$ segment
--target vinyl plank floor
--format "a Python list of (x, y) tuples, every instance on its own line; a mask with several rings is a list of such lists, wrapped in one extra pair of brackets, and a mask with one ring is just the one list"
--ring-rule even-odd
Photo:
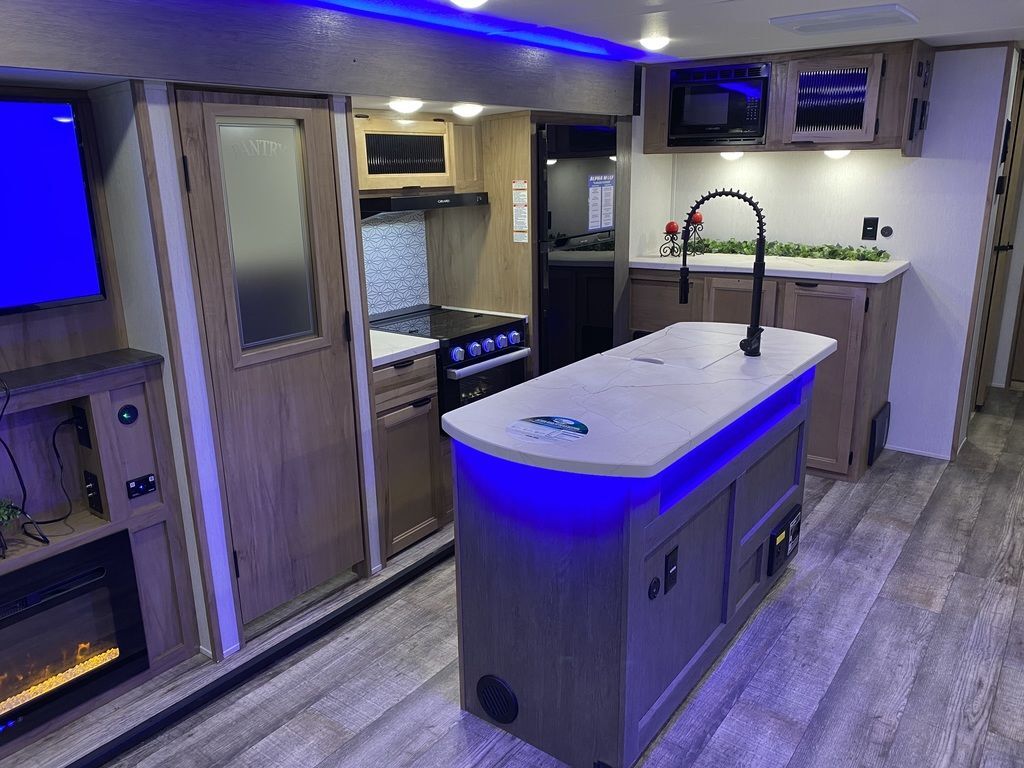
[[(986, 408), (974, 418), (965, 448), (952, 464), (887, 451), (858, 484), (808, 477), (802, 549), (777, 585), (639, 761), (644, 768), (726, 767), (961, 766), (988, 768), (1024, 767), (1024, 402), (1021, 393), (993, 390)], [(347, 624), (119, 759), (115, 766), (360, 768), (372, 766), (431, 768), (559, 768), (560, 762), (460, 709), (453, 562), (449, 560)]]

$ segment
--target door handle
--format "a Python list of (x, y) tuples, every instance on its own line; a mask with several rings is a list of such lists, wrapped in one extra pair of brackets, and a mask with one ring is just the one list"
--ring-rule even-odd
[(796, 281), (795, 284), (796, 286), (806, 288), (815, 288), (819, 287), (819, 284), (815, 282), (804, 282)]
[(430, 404), (433, 398), (431, 397), (426, 397), (415, 401), (411, 403), (411, 407), (416, 408), (421, 408), (426, 406)]
[(395, 363), (393, 367), (396, 369), (402, 369), (410, 367), (414, 365), (414, 360), (410, 359), (410, 360), (401, 361), (397, 363)]
[(457, 381), (482, 372), (520, 360), (529, 356), (531, 352), (530, 348), (526, 347), (500, 356), (492, 359), (457, 369), (449, 369), (446, 374), (447, 378), (453, 380)]

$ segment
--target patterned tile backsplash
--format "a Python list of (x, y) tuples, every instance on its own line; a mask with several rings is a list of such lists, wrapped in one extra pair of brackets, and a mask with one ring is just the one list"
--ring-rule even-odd
[(429, 303), (425, 221), (423, 211), (401, 214), (390, 214), (366, 220), (362, 225), (362, 233), (368, 305), (370, 315), (402, 309), (415, 305)]

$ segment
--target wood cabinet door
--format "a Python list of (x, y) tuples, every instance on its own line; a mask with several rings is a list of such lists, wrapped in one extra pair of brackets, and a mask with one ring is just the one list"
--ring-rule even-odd
[(882, 53), (815, 57), (789, 62), (785, 98), (783, 143), (805, 142), (824, 143), (869, 142), (874, 141), (884, 57)]
[(654, 276), (632, 275), (630, 283), (630, 327), (632, 331), (654, 332), (675, 323), (700, 321), (703, 317), (704, 291), (704, 279), (691, 274), (690, 285), (689, 304), (679, 304), (679, 278), (677, 273), (669, 273), (664, 276), (660, 275)]
[(836, 339), (838, 351), (817, 365), (808, 435), (808, 467), (839, 473), (846, 473), (851, 462), (850, 453), (856, 405), (865, 309), (866, 288), (862, 285), (802, 283), (786, 281), (785, 285), (784, 310), (782, 327), (816, 334)]
[(350, 350), (344, 332), (345, 300), (330, 112), (326, 99), (233, 94), (178, 89), (177, 112), (188, 177), (188, 195), (201, 316), (212, 388), (220, 474), (234, 552), (241, 617), (245, 623), (348, 569), (363, 559), (362, 516)]
[[(704, 303), (704, 320), (713, 322), (738, 323), (749, 326), (751, 309), (752, 278), (711, 277), (706, 280), (706, 291)], [(776, 327), (776, 317), (777, 283), (772, 280), (765, 280), (763, 285), (761, 315), (761, 326)]]
[(454, 182), (452, 155), (452, 122), (420, 119), (397, 119), (376, 115), (354, 118), (355, 143), (359, 191), (397, 190), (406, 187), (452, 187)]
[(440, 467), (437, 401), (436, 397), (427, 397), (378, 418), (378, 452), (379, 501), (383, 514), (386, 555), (390, 557), (438, 529), (441, 513)]

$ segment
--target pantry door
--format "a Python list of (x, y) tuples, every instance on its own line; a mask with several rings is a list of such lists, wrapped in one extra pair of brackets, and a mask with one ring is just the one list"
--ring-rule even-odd
[(178, 89), (176, 99), (208, 361), (212, 379), (221, 475), (230, 526), (242, 621), (247, 622), (349, 569), (364, 558), (351, 361), (345, 330), (346, 313), (330, 112), (326, 99), (236, 94)]

